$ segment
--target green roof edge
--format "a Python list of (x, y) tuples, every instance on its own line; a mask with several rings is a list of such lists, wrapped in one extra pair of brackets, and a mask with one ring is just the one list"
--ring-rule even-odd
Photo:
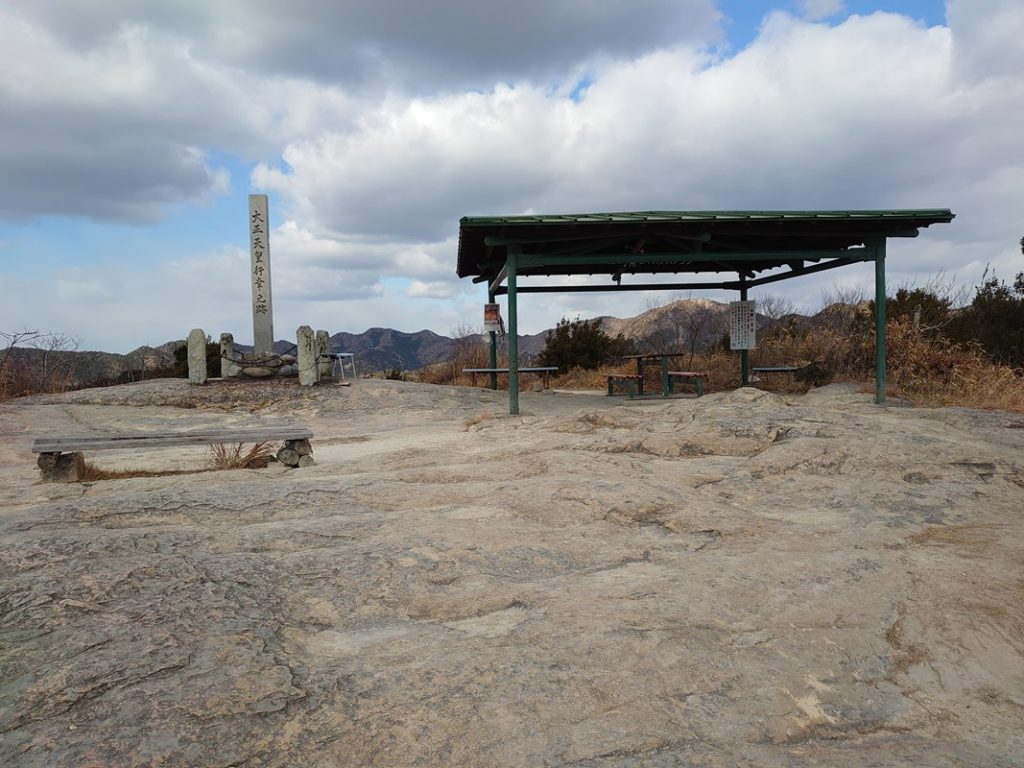
[(600, 212), (568, 214), (528, 214), (509, 216), (465, 216), (460, 219), (460, 226), (527, 225), (569, 223), (608, 223), (631, 221), (704, 221), (748, 219), (755, 220), (891, 218), (915, 218), (952, 221), (956, 215), (949, 208), (939, 209), (808, 210), (726, 210), (704, 211), (660, 211)]

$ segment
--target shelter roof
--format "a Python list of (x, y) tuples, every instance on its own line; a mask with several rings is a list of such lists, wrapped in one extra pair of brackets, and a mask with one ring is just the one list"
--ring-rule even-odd
[(458, 276), (491, 280), (502, 271), (511, 245), (526, 257), (517, 272), (522, 275), (620, 274), (624, 272), (659, 273), (736, 271), (736, 262), (742, 261), (742, 269), (750, 274), (800, 262), (842, 257), (846, 250), (888, 237), (915, 237), (921, 227), (953, 221), (954, 215), (949, 209), (918, 209), (910, 210), (782, 211), (659, 211), (475, 217), (461, 218), (457, 270)]

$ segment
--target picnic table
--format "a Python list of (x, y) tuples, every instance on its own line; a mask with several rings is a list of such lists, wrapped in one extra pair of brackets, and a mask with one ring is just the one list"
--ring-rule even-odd
[(658, 364), (661, 371), (661, 387), (663, 397), (669, 397), (673, 392), (673, 381), (679, 379), (693, 383), (698, 397), (703, 395), (703, 384), (706, 374), (702, 372), (670, 370), (670, 361), (675, 358), (689, 357), (689, 353), (674, 353), (658, 352), (623, 356), (622, 360), (636, 360), (637, 374), (608, 374), (608, 395), (612, 394), (614, 382), (620, 380), (626, 382), (627, 392), (631, 399), (634, 395), (634, 384), (637, 395), (641, 396), (645, 393), (643, 389), (644, 377), (644, 366)]

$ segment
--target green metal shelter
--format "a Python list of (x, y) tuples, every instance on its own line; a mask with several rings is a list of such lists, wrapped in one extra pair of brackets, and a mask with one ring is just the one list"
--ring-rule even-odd
[[(862, 262), (875, 262), (876, 401), (885, 401), (885, 275), (886, 243), (889, 238), (916, 237), (922, 227), (951, 222), (955, 215), (948, 209), (915, 210), (785, 211), (646, 211), (642, 212), (465, 217), (460, 220), (457, 275), (487, 283), (489, 301), (507, 293), (510, 414), (519, 413), (518, 311), (517, 296), (522, 293), (720, 289), (736, 291), (740, 300), (746, 300), (748, 291), (762, 285)], [(624, 275), (695, 275), (689, 282), (623, 282)], [(552, 283), (552, 279), (583, 275), (608, 277), (607, 284)], [(741, 352), (741, 381), (748, 384), (748, 352)], [(490, 367), (496, 367), (496, 338), (490, 333)]]

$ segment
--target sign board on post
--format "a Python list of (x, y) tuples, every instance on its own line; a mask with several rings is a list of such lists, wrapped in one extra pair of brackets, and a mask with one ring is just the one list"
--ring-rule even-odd
[(273, 333), (268, 213), (268, 195), (258, 194), (250, 194), (249, 199), (249, 227), (251, 254), (250, 277), (251, 277), (254, 337), (254, 354), (259, 355), (268, 355), (273, 353)]
[(729, 303), (730, 317), (730, 349), (735, 350), (747, 350), (756, 348), (756, 320), (755, 301), (735, 301)]
[(496, 303), (486, 303), (484, 306), (484, 328), (487, 333), (495, 333), (504, 334), (504, 327), (500, 313), (500, 305)]

